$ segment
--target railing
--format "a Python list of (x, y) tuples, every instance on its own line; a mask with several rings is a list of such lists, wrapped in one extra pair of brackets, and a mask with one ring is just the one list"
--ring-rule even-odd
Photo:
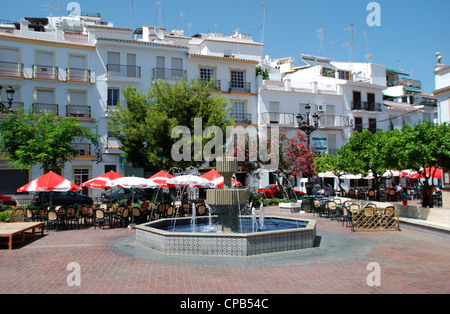
[(38, 103), (33, 103), (32, 108), (33, 106), (33, 112), (37, 114), (41, 113), (52, 112), (57, 116), (59, 115), (59, 105), (57, 104)]
[(66, 74), (67, 80), (73, 81), (86, 82), (91, 82), (91, 71), (88, 69), (71, 68), (67, 68), (66, 70)]
[(161, 68), (155, 67), (157, 68), (153, 68), (153, 79), (163, 79), (176, 80), (180, 80), (186, 77), (186, 70), (179, 69), (165, 68)]
[(329, 115), (319, 115), (319, 126), (322, 127), (346, 127), (350, 125), (349, 122), (349, 117), (345, 116)]
[(54, 66), (40, 65), (33, 65), (33, 77), (36, 78), (56, 79), (58, 79), (58, 67)]
[(232, 116), (235, 122), (235, 123), (242, 124), (251, 124), (252, 120), (251, 118), (251, 114), (237, 113), (232, 113)]
[(73, 148), (76, 150), (77, 150), (77, 156), (91, 156), (91, 144), (87, 143), (72, 143), (71, 146)]
[(242, 92), (251, 93), (251, 82), (240, 82), (230, 81), (229, 84), (229, 92)]
[(107, 64), (107, 76), (115, 76), (128, 77), (141, 78), (141, 67), (139, 66), (134, 66), (115, 64)]
[(67, 105), (66, 108), (66, 116), (69, 117), (75, 117), (90, 118), (91, 116), (91, 108), (90, 106), (82, 105)]
[[(221, 80), (215, 80), (211, 81), (209, 86), (211, 90), (215, 90), (220, 91), (221, 89)], [(207, 83), (209, 82), (205, 80), (206, 84)]]
[(121, 145), (120, 141), (115, 137), (108, 136), (107, 139), (107, 143), (106, 148), (111, 149), (119, 149)]
[(381, 112), (382, 110), (383, 105), (380, 103), (371, 102), (363, 101), (352, 101), (351, 104), (351, 110), (361, 110), (373, 112)]
[(295, 124), (295, 115), (292, 113), (269, 112), (266, 112), (261, 114), (261, 123), (264, 124)]
[(11, 76), (22, 77), (24, 76), (23, 71), (23, 63), (2, 62), (1, 62), (0, 63), (0, 75), (3, 76)]

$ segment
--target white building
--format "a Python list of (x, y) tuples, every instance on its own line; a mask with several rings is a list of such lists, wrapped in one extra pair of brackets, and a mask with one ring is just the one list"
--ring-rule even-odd
[(441, 62), (441, 55), (437, 52), (438, 62), (434, 68), (435, 82), (435, 89), (433, 92), (437, 99), (438, 107), (438, 122), (441, 123), (446, 122), (450, 122), (450, 66), (447, 65)]

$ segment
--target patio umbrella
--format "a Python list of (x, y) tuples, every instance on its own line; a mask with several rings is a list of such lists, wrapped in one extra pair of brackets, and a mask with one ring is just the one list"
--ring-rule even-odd
[(167, 184), (172, 187), (174, 186), (181, 187), (199, 187), (201, 188), (214, 186), (212, 182), (202, 177), (194, 175), (182, 175), (180, 176), (174, 177), (168, 180)]
[(437, 168), (437, 169), (434, 167), (430, 167), (432, 168), (427, 168), (419, 173), (418, 172), (410, 173), (408, 177), (412, 179), (425, 178), (424, 174), (428, 177), (434, 176), (433, 177), (433, 178), (442, 179), (443, 174), (442, 169)]
[[(132, 191), (132, 201), (134, 204), (134, 189), (137, 188), (154, 188), (158, 187), (158, 185), (152, 181), (148, 179), (140, 177), (136, 177), (132, 176), (133, 177), (124, 177), (118, 178), (106, 183), (106, 187), (117, 188), (117, 187), (126, 188), (130, 188)], [(134, 215), (132, 215), (132, 225), (134, 225)]]
[(158, 187), (166, 188), (170, 186), (167, 183), (168, 180), (174, 178), (174, 176), (162, 170), (147, 179), (154, 181), (152, 182), (154, 182), (160, 186)]
[(104, 189), (107, 188), (105, 184), (115, 179), (124, 177), (124, 176), (115, 172), (111, 170), (111, 171), (85, 182), (80, 185), (81, 187), (96, 188)]
[[(214, 169), (211, 170), (201, 176), (202, 177), (212, 182), (212, 185), (213, 187), (222, 188), (224, 187), (224, 177)], [(234, 187), (242, 185), (238, 180), (232, 179), (232, 186)]]
[(81, 187), (68, 180), (61, 176), (51, 171), (42, 176), (17, 189), (17, 192), (50, 192), (50, 206), (52, 202), (51, 193), (54, 191), (60, 192), (73, 191), (81, 191), (82, 189)]

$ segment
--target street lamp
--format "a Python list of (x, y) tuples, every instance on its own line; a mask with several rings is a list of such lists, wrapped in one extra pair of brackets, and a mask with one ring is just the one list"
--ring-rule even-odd
[(10, 85), (9, 87), (6, 91), (8, 103), (6, 106), (2, 101), (1, 94), (2, 88), (0, 85), (0, 111), (4, 111), (2, 110), (7, 109), (9, 110), (11, 108), (15, 91)]
[(298, 127), (301, 131), (305, 132), (307, 136), (308, 146), (310, 146), (310, 137), (311, 133), (317, 130), (319, 125), (319, 116), (315, 112), (312, 117), (312, 122), (310, 119), (310, 111), (311, 107), (308, 103), (306, 107), (305, 106), (306, 112), (306, 122), (304, 119), (302, 115), (301, 114), (297, 114), (296, 118), (297, 118)]

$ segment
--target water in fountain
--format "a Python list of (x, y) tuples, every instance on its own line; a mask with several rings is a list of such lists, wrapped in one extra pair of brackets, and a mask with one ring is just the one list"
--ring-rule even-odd
[(192, 232), (196, 232), (196, 209), (194, 201), (192, 204), (192, 209), (191, 226), (191, 230)]
[(258, 228), (256, 217), (256, 214), (255, 209), (253, 206), (251, 211), (252, 213), (252, 232), (256, 232)]
[(263, 203), (261, 203), (260, 208), (259, 224), (261, 229), (265, 229), (264, 222), (264, 216)]

